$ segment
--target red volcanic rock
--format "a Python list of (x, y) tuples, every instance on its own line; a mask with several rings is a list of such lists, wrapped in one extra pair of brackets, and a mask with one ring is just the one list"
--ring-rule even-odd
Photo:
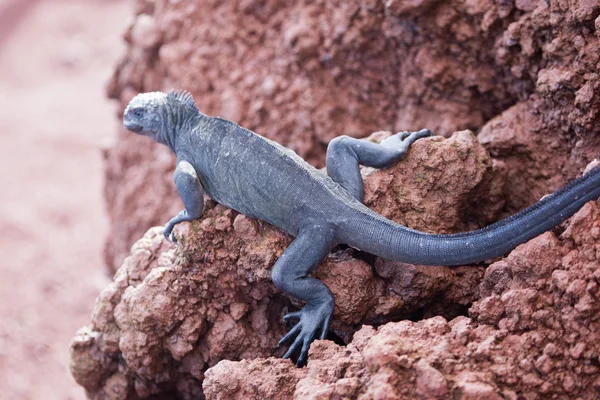
[[(429, 146), (415, 146), (406, 160), (400, 163), (393, 174), (388, 170), (373, 170), (365, 184), (366, 191), (365, 204), (388, 218), (415, 229), (440, 233), (450, 233), (473, 229), (496, 219), (503, 205), (503, 199), (504, 171), (501, 165), (495, 165), (484, 147), (480, 145), (473, 133), (469, 131), (455, 132), (447, 141), (440, 137), (433, 137), (427, 142)], [(371, 140), (379, 139), (383, 136), (379, 132), (366, 139)], [(446, 194), (442, 187), (451, 189), (451, 193)]]
[[(346, 348), (327, 341), (318, 341), (311, 347), (309, 361), (303, 375), (296, 372), (279, 378), (286, 383), (286, 388), (295, 387), (294, 398), (349, 399), (420, 399), (425, 398), (496, 399), (597, 398), (599, 387), (600, 304), (597, 300), (600, 275), (599, 258), (600, 202), (590, 202), (574, 216), (561, 236), (548, 232), (520, 246), (504, 259), (495, 263), (486, 271), (481, 287), (481, 299), (475, 302), (469, 311), (471, 318), (461, 316), (448, 321), (440, 316), (416, 322), (391, 322), (377, 328), (365, 326), (355, 334), (351, 343)], [(264, 359), (240, 362), (222, 362), (207, 371), (203, 387), (209, 398), (219, 398), (214, 389), (230, 375), (242, 376), (249, 371), (259, 376), (261, 370), (270, 377), (269, 370), (262, 367)], [(238, 382), (237, 391), (226, 391), (230, 399), (259, 399), (265, 397), (269, 387), (242, 398), (246, 386)], [(499, 279), (501, 268), (508, 281)]]
[[(287, 329), (280, 319), (288, 308), (302, 307), (296, 300), (285, 297), (272, 285), (269, 271), (292, 238), (270, 225), (246, 217), (208, 200), (207, 209), (201, 220), (178, 226), (175, 231), (180, 243), (178, 249), (164, 240), (161, 228), (152, 228), (136, 243), (111, 284), (100, 294), (92, 318), (92, 324), (79, 332), (72, 344), (72, 374), (93, 399), (118, 391), (125, 398), (172, 394), (185, 398), (193, 398), (200, 393), (205, 371), (222, 360), (246, 360), (283, 355), (284, 348), (277, 347), (277, 342)], [(314, 275), (330, 287), (336, 299), (332, 330), (340, 338), (348, 343), (363, 322), (380, 323), (422, 313), (427, 316), (440, 315), (450, 318), (465, 312), (468, 305), (476, 298), (483, 272), (481, 267), (425, 267), (381, 260), (370, 260), (356, 250), (337, 250), (324, 260)], [(472, 205), (474, 201), (487, 201), (484, 179), (494, 173), (489, 156), (470, 132), (459, 132), (447, 140), (439, 137), (420, 140), (414, 144), (405, 161), (392, 168), (371, 173), (366, 177), (367, 199), (376, 208), (384, 208), (400, 222), (407, 220), (404, 215), (415, 215), (413, 227), (425, 229), (443, 207), (439, 200), (443, 196), (455, 212), (448, 212), (442, 225), (430, 229), (437, 232), (454, 231), (466, 226), (461, 220), (464, 208)], [(277, 385), (278, 380), (274, 378), (251, 387), (244, 386), (251, 375), (240, 373), (239, 384), (216, 382), (211, 391), (226, 399), (229, 393), (243, 398), (252, 393), (271, 393), (268, 385)], [(274, 373), (301, 377), (282, 360), (260, 364)], [(395, 205), (388, 199), (401, 190), (413, 194)], [(412, 166), (421, 178), (411, 179), (404, 175), (405, 168)], [(447, 162), (440, 163), (426, 154), (443, 154)], [(463, 178), (463, 184), (456, 184), (448, 177), (454, 174)], [(226, 364), (214, 370), (213, 374), (227, 374)], [(356, 382), (352, 380), (338, 384), (347, 390)], [(424, 385), (423, 390), (438, 391), (443, 389)]]

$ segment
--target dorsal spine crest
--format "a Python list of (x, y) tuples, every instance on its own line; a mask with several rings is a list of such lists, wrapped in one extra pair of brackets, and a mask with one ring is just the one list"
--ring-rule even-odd
[(174, 101), (175, 101), (190, 107), (199, 112), (199, 110), (197, 106), (191, 93), (185, 90), (181, 90), (170, 90), (168, 93), (168, 99)]

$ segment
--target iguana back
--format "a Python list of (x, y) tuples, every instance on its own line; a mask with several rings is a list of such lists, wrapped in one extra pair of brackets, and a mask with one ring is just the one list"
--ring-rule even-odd
[(214, 118), (206, 124), (202, 124), (190, 132), (184, 147), (189, 150), (175, 150), (194, 165), (205, 190), (216, 201), (248, 216), (264, 220), (295, 236), (302, 224), (315, 219), (324, 219), (337, 224), (342, 214), (348, 212), (346, 206), (366, 208), (342, 187), (328, 176), (307, 163), (293, 151), (242, 127), (230, 121), (218, 118)]

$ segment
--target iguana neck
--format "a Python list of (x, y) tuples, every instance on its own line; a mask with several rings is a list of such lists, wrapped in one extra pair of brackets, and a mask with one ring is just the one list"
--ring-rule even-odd
[(197, 111), (187, 107), (171, 107), (167, 104), (164, 117), (162, 120), (163, 124), (160, 135), (155, 139), (160, 143), (164, 144), (169, 147), (172, 151), (176, 152), (178, 142), (180, 142), (180, 136), (184, 135), (198, 125), (202, 124), (203, 120), (208, 119), (209, 117)]

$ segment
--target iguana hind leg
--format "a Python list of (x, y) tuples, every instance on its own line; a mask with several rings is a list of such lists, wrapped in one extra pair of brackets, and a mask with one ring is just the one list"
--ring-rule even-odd
[(306, 302), (306, 304), (302, 310), (288, 314), (284, 317), (284, 321), (298, 319), (297, 324), (280, 340), (279, 345), (292, 340), (291, 346), (283, 358), (289, 358), (299, 350), (300, 352), (296, 365), (301, 366), (306, 362), (310, 345), (316, 338), (322, 339), (326, 337), (334, 308), (334, 298), (328, 287), (320, 281), (307, 275), (316, 268), (329, 252), (333, 243), (333, 230), (327, 226), (315, 224), (303, 227), (296, 238), (284, 252), (275, 264), (272, 271), (272, 278), (275, 285), (287, 294)]
[(362, 178), (360, 172), (359, 165), (363, 165), (376, 168), (384, 168), (393, 165), (405, 156), (408, 149), (417, 139), (434, 135), (427, 128), (416, 132), (400, 132), (384, 140), (381, 144), (377, 144), (345, 136), (341, 136), (332, 140), (328, 146), (326, 160), (327, 173), (332, 179), (341, 185), (360, 201), (364, 200), (364, 190)]

